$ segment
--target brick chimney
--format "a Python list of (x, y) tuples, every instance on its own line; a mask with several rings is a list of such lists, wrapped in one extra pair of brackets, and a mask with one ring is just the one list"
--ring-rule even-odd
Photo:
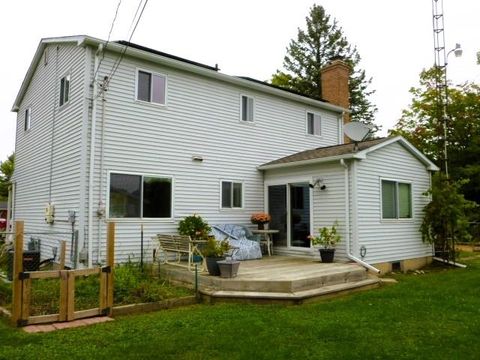
[[(349, 109), (350, 105), (349, 82), (349, 75), (351, 70), (349, 66), (346, 62), (338, 58), (333, 58), (321, 71), (321, 76), (322, 98), (332, 104), (340, 106)], [(347, 112), (343, 117), (344, 124), (350, 122), (350, 116)], [(348, 138), (345, 137), (344, 143), (349, 142)]]

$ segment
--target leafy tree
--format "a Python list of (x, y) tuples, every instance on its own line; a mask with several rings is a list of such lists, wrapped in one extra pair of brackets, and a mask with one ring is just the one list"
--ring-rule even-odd
[(441, 251), (442, 257), (447, 260), (455, 260), (455, 242), (468, 242), (471, 238), (469, 231), (469, 220), (467, 214), (468, 210), (476, 208), (476, 203), (466, 200), (460, 192), (460, 188), (467, 180), (458, 181), (458, 182), (446, 178), (443, 173), (437, 173), (432, 178), (432, 188), (425, 194), (431, 196), (432, 200), (424, 209), (424, 218), (421, 226), (422, 238), (424, 242), (435, 244), (435, 249)]
[[(468, 183), (462, 183), (462, 191), (467, 199), (480, 203), (480, 165), (478, 161), (480, 157), (480, 86), (472, 83), (466, 83), (461, 85), (454, 86), (450, 84), (448, 88), (447, 123), (448, 157), (449, 174), (453, 180), (470, 179)], [(437, 69), (424, 70), (420, 75), (420, 87), (411, 88), (410, 92), (413, 96), (412, 102), (408, 108), (402, 112), (402, 116), (390, 134), (395, 135), (402, 135), (434, 161), (442, 168), (444, 167), (443, 136), (443, 127), (444, 113), (443, 104), (437, 101), (436, 77), (441, 75)]]
[(15, 156), (13, 152), (11, 155), (6, 158), (8, 159), (0, 163), (0, 199), (4, 200), (8, 198), (8, 189), (11, 183), (11, 179), (13, 175), (14, 167), (14, 160)]
[(358, 67), (361, 58), (356, 49), (349, 44), (336, 20), (331, 18), (325, 11), (323, 7), (318, 5), (313, 5), (306, 20), (306, 30), (298, 29), (297, 39), (290, 42), (283, 64), (285, 71), (278, 70), (272, 77), (271, 84), (286, 88), (317, 99), (322, 99), (321, 78), (321, 70), (332, 58), (341, 57), (349, 64), (352, 69), (349, 81), (351, 112), (351, 118), (372, 125), (377, 107), (371, 103), (368, 98), (374, 91), (368, 90), (371, 79), (366, 79), (365, 71)]

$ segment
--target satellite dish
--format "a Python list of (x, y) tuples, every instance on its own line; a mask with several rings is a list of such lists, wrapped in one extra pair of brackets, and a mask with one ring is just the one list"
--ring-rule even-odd
[(344, 126), (344, 134), (353, 141), (356, 142), (362, 141), (366, 139), (371, 131), (371, 129), (366, 125), (360, 122), (350, 122)]

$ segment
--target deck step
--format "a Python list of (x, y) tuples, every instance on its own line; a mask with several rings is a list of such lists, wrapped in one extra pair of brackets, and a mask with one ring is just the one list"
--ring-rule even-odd
[(243, 291), (233, 291), (221, 290), (205, 289), (201, 290), (201, 293), (215, 299), (235, 299), (240, 300), (244, 299), (261, 300), (265, 300), (298, 301), (330, 295), (339, 295), (347, 292), (370, 288), (381, 285), (378, 278), (368, 278), (360, 281), (329, 285), (313, 289), (291, 292), (265, 292)]

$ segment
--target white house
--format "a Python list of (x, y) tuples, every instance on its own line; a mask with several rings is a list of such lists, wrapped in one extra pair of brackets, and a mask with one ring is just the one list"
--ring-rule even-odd
[[(26, 231), (60, 232), (69, 230), (68, 214), (75, 210), (75, 228), (79, 234), (71, 249), (86, 256), (87, 266), (104, 259), (105, 221), (115, 220), (117, 227), (116, 258), (121, 261), (140, 252), (140, 229), (142, 224), (147, 249), (152, 235), (159, 233), (175, 233), (179, 219), (197, 212), (210, 223), (236, 223), (248, 225), (251, 213), (266, 210), (273, 215), (271, 226), (281, 230), (274, 240), (275, 251), (280, 254), (318, 256), (305, 237), (321, 226), (329, 226), (338, 221), (343, 240), (338, 253), (338, 259), (356, 258), (384, 266), (400, 262), (406, 267), (432, 256), (432, 248), (422, 243), (419, 231), (423, 206), (430, 200), (422, 194), (429, 188), (431, 172), (437, 167), (402, 137), (375, 140), (357, 144), (344, 144), (343, 125), (348, 106), (348, 68), (338, 60), (326, 68), (322, 77), (324, 101), (319, 101), (251, 79), (221, 74), (218, 69), (126, 42), (109, 42), (86, 36), (42, 39), (12, 108), (17, 113), (16, 156), (13, 197), (13, 218), (25, 221)], [(54, 216), (45, 216), (45, 207), (56, 210)]]

